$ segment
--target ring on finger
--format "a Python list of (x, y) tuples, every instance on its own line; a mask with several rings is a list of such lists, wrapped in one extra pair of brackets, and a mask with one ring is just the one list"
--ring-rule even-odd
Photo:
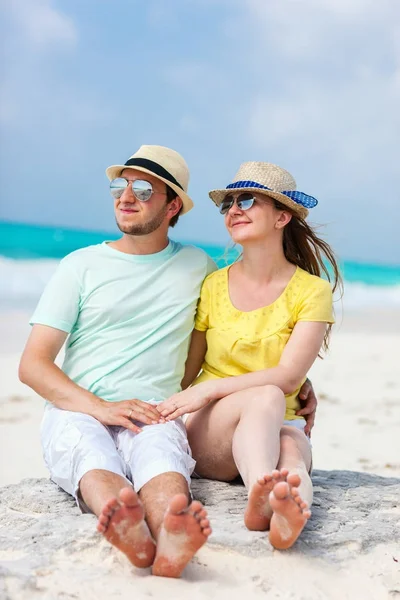
[(133, 412), (133, 410), (131, 407), (128, 417), (128, 419), (130, 419)]

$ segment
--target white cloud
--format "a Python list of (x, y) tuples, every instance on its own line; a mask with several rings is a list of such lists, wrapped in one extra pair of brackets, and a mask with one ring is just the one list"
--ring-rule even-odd
[(76, 44), (78, 37), (77, 29), (72, 19), (54, 8), (52, 0), (16, 0), (7, 3), (8, 10), (25, 43), (32, 50), (64, 45), (73, 46)]

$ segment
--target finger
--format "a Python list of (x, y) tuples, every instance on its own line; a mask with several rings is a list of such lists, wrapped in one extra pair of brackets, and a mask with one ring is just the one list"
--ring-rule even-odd
[(130, 419), (126, 418), (121, 418), (119, 424), (121, 426), (135, 433), (138, 433), (142, 432), (142, 429), (131, 421)]
[(182, 407), (178, 408), (174, 411), (167, 417), (166, 416), (166, 421), (169, 421), (174, 420), (179, 417), (183, 415), (187, 412), (187, 407)]
[(303, 416), (311, 414), (314, 410), (312, 406), (307, 406), (303, 408), (297, 411), (296, 410), (296, 415), (301, 416)]
[(149, 424), (158, 423), (160, 420), (160, 415), (155, 409), (155, 408), (150, 405), (140, 405), (132, 404), (129, 410), (133, 410), (132, 411), (130, 419), (134, 414), (136, 419)]
[(306, 399), (310, 392), (311, 388), (311, 386), (307, 379), (306, 381), (301, 388), (299, 394), (300, 398), (305, 399)]
[(164, 408), (164, 409), (161, 413), (161, 415), (165, 418), (170, 415), (179, 408), (176, 404), (172, 404)]
[(136, 411), (142, 412), (150, 416), (154, 419), (158, 419), (159, 418), (159, 414), (155, 407), (152, 405), (144, 402), (140, 402), (140, 404), (135, 403), (130, 406), (133, 410), (138, 410)]
[[(127, 418), (132, 421), (133, 420), (138, 421), (144, 424), (149, 425), (154, 424), (154, 418), (149, 416), (143, 412), (133, 410), (131, 414)], [(123, 417), (126, 417), (125, 413)]]

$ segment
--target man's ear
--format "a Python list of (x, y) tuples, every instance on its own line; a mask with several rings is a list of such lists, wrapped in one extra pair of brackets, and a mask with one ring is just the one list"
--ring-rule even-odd
[(172, 201), (168, 203), (167, 208), (167, 215), (171, 218), (178, 214), (181, 209), (183, 205), (183, 203), (180, 197), (176, 196)]

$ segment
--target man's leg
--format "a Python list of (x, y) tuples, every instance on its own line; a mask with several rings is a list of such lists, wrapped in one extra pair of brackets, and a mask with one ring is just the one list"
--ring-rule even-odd
[(196, 501), (189, 503), (189, 489), (186, 479), (180, 473), (170, 472), (155, 477), (144, 485), (139, 494), (146, 511), (147, 522), (152, 533), (157, 542), (157, 549), (152, 571), (154, 575), (169, 577), (179, 577), (194, 555), (206, 541), (211, 532), (207, 514), (200, 502)]
[(93, 470), (86, 473), (80, 481), (80, 495), (87, 506), (99, 519), (97, 529), (113, 545), (125, 554), (132, 563), (137, 567), (143, 568), (148, 567), (153, 563), (155, 554), (155, 544), (144, 519), (144, 509), (137, 495), (131, 487), (127, 487), (126, 479), (112, 472), (101, 470)]
[[(154, 574), (172, 577), (178, 577), (197, 550), (203, 545), (211, 532), (206, 512), (198, 501), (189, 503), (189, 481), (195, 462), (190, 456), (185, 427), (180, 419), (173, 422), (156, 425), (144, 426), (140, 435), (134, 436), (127, 430), (120, 430), (117, 442), (119, 450), (129, 466), (132, 480), (145, 509), (147, 523), (157, 544), (157, 549), (153, 569)], [(136, 493), (131, 491), (130, 498)]]
[[(137, 566), (142, 567), (152, 564), (155, 552), (155, 546), (147, 526), (137, 525), (143, 521), (143, 510), (137, 497), (132, 499), (129, 492), (135, 493), (128, 487), (128, 496), (126, 491), (129, 481), (125, 476), (127, 467), (118, 452), (111, 431), (94, 418), (84, 414), (60, 410), (49, 405), (45, 410), (41, 431), (42, 443), (45, 461), (51, 475), (51, 479), (75, 498), (82, 509), (92, 511), (100, 517), (98, 528), (110, 542), (127, 554), (129, 559)], [(128, 540), (125, 533), (128, 529), (132, 531)], [(118, 507), (118, 514), (113, 516)]]

